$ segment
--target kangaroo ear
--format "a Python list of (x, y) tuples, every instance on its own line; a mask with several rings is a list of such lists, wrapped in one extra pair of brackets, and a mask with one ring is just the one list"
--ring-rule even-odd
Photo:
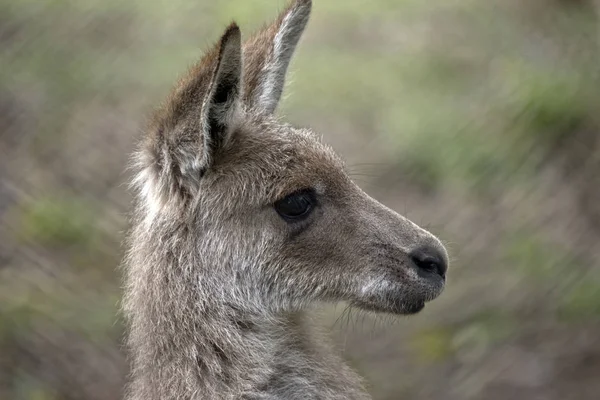
[(264, 28), (245, 43), (243, 50), (244, 61), (245, 87), (244, 98), (245, 104), (252, 108), (258, 108), (270, 114), (274, 112), (278, 104), (283, 90), (287, 68), (297, 44), (308, 21), (311, 9), (311, 0), (295, 0), (276, 20), (273, 24)]
[(201, 110), (201, 128), (204, 141), (203, 151), (205, 166), (209, 163), (212, 153), (224, 144), (237, 121), (240, 108), (241, 96), (242, 74), (241, 34), (237, 25), (233, 22), (225, 32), (220, 40), (218, 57), (207, 94), (203, 100)]
[(150, 206), (150, 212), (155, 213), (170, 199), (186, 197), (194, 190), (203, 174), (209, 168), (218, 150), (225, 145), (230, 136), (235, 130), (241, 118), (242, 64), (241, 33), (236, 24), (232, 23), (226, 30), (217, 44), (183, 77), (162, 106), (154, 114), (148, 127), (148, 132), (137, 154), (136, 164), (141, 170), (133, 183)]
[(177, 180), (188, 178), (198, 180), (211, 163), (216, 151), (225, 144), (238, 122), (241, 108), (242, 76), (241, 34), (237, 25), (233, 22), (225, 31), (217, 45), (207, 52), (200, 62), (181, 80), (162, 108), (155, 114), (154, 125), (155, 138), (153, 152), (157, 164), (177, 175)]

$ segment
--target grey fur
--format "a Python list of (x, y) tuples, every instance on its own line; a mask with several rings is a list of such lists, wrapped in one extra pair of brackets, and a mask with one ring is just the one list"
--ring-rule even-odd
[[(280, 122), (272, 114), (280, 97), (288, 61), (308, 19), (310, 0), (296, 0), (279, 18), (241, 46), (239, 29), (232, 23), (219, 42), (179, 84), (151, 122), (135, 156), (137, 176), (133, 183), (137, 197), (125, 264), (126, 279), (124, 309), (128, 325), (128, 341), (132, 362), (132, 377), (127, 396), (129, 400), (266, 399), (369, 399), (360, 378), (337, 356), (304, 317), (312, 304), (345, 301), (367, 310), (410, 315), (441, 293), (444, 281), (422, 278), (407, 254), (418, 247), (429, 246), (438, 249), (447, 261), (447, 252), (436, 237), (368, 196), (350, 180), (339, 158), (309, 131)], [(285, 195), (303, 188), (314, 188), (320, 204), (306, 221), (294, 226), (284, 222), (271, 205)], [(264, 86), (271, 79), (271, 90)]]

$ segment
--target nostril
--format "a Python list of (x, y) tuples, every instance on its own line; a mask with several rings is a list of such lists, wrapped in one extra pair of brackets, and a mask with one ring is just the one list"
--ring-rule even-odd
[(438, 249), (430, 247), (425, 247), (413, 251), (410, 255), (411, 259), (418, 268), (428, 272), (435, 273), (445, 278), (448, 266), (444, 256)]

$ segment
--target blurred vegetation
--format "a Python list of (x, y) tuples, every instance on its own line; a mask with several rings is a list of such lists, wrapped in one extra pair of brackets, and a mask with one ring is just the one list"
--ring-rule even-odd
[[(447, 292), (420, 315), (394, 324), (381, 324), (369, 316), (349, 320), (333, 333), (348, 360), (367, 377), (375, 398), (503, 399), (507, 398), (596, 399), (600, 390), (600, 225), (599, 2), (590, 0), (429, 0), (352, 0), (338, 2), (315, 0), (311, 22), (294, 60), (280, 113), (295, 123), (313, 127), (345, 157), (357, 182), (391, 207), (440, 234), (449, 245), (454, 260)], [(238, 21), (245, 36), (274, 15), (285, 2), (272, 0), (183, 1), (49, 0), (0, 1), (0, 312), (0, 399), (30, 400), (113, 399), (119, 396), (128, 371), (120, 346), (122, 333), (118, 317), (120, 244), (130, 203), (126, 188), (128, 155), (148, 113), (187, 65), (192, 64), (232, 18)], [(322, 318), (328, 327), (340, 317), (334, 309)]]

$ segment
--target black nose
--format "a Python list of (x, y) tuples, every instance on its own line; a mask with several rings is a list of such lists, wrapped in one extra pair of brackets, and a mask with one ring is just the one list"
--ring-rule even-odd
[(435, 273), (439, 275), (444, 279), (448, 268), (448, 263), (445, 256), (440, 249), (432, 246), (425, 246), (417, 249), (410, 253), (410, 256), (412, 260), (419, 269), (429, 272)]

